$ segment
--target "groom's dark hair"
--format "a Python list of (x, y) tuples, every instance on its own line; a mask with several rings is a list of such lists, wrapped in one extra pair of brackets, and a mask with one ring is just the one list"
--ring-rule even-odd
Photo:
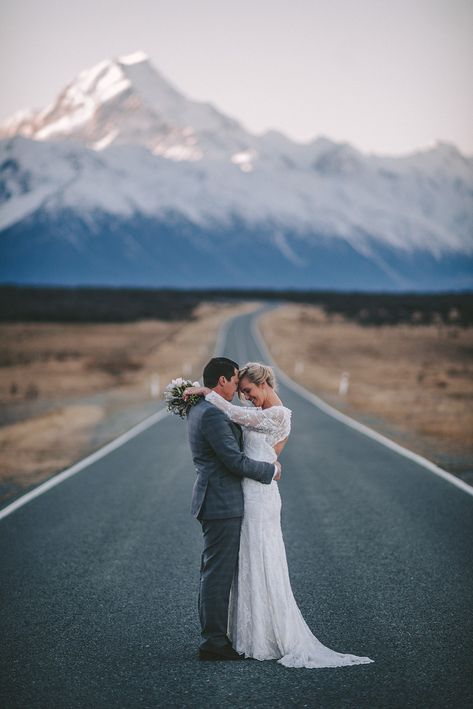
[(220, 377), (223, 376), (229, 381), (234, 374), (235, 370), (239, 370), (239, 366), (236, 362), (224, 357), (217, 357), (211, 359), (205, 367), (203, 371), (203, 378), (204, 386), (211, 388), (214, 388), (217, 384)]

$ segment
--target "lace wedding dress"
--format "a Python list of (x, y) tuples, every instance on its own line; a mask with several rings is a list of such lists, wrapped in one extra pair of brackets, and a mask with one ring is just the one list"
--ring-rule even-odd
[[(276, 480), (268, 485), (243, 477), (244, 509), (241, 532), (238, 570), (233, 583), (230, 602), (228, 635), (237, 651), (257, 660), (277, 659), (283, 666), (312, 668), (335, 667), (374, 662), (369, 658), (336, 652), (323, 645), (311, 632), (303, 618), (292, 593), (280, 521), (281, 501)], [(273, 446), (287, 437), (290, 431), (291, 411), (283, 406), (274, 406), (265, 410), (233, 405), (212, 391), (205, 398), (224, 412), (230, 419), (243, 427), (244, 453), (255, 460), (274, 462), (277, 458)]]

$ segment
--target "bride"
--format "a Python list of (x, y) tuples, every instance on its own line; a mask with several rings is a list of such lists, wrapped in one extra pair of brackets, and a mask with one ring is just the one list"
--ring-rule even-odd
[[(244, 498), (244, 513), (241, 530), (238, 567), (232, 586), (228, 627), (228, 635), (236, 651), (258, 660), (276, 660), (287, 667), (304, 667), (309, 668), (334, 667), (374, 662), (370, 658), (336, 652), (323, 645), (312, 633), (303, 618), (292, 593), (280, 520), (281, 500), (276, 480), (267, 486), (246, 476), (242, 482)], [(283, 405), (277, 394), (275, 376), (271, 367), (259, 363), (249, 362), (239, 372), (239, 396), (252, 403), (253, 407), (235, 406), (211, 389), (204, 387), (190, 387), (183, 393), (186, 397), (192, 394), (200, 394), (243, 428), (244, 454), (255, 460), (274, 463), (287, 443), (291, 425), (291, 411)]]

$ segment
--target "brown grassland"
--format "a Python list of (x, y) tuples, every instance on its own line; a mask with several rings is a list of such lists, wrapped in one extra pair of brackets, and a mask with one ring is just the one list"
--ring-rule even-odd
[[(0, 500), (5, 501), (44, 480), (113, 439), (157, 410), (161, 400), (150, 391), (152, 383), (161, 390), (171, 378), (181, 375), (200, 380), (202, 366), (213, 353), (218, 330), (227, 317), (255, 309), (255, 303), (235, 304), (202, 303), (195, 309), (193, 318), (173, 321), (146, 319), (123, 323), (83, 323), (21, 322), (0, 324)], [(332, 405), (449, 470), (473, 484), (473, 328), (442, 324), (361, 326), (338, 315), (327, 315), (322, 306), (285, 305), (264, 315), (258, 323), (275, 361), (294, 379)], [(349, 373), (347, 394), (338, 393), (342, 372)]]
[(178, 321), (144, 320), (126, 323), (0, 323), (0, 401), (2, 410), (0, 422), (0, 500), (4, 500), (40, 482), (113, 439), (157, 410), (161, 399), (151, 394), (151, 383), (158, 374), (160, 391), (174, 377), (184, 375), (193, 380), (201, 378), (202, 367), (212, 355), (220, 326), (230, 316), (254, 309), (254, 304), (232, 304), (203, 303), (194, 310), (194, 319)]
[[(261, 332), (277, 364), (293, 379), (332, 405), (463, 478), (466, 482), (473, 483), (473, 328), (447, 324), (413, 325), (406, 324), (371, 326), (360, 325), (337, 315), (328, 316), (321, 306), (287, 305), (267, 313), (259, 321)], [(339, 390), (342, 372), (348, 373), (348, 390), (344, 396)]]

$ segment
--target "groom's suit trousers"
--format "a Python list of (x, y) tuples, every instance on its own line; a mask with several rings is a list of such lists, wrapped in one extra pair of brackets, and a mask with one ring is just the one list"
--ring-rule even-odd
[(237, 568), (242, 517), (244, 509), (244, 501), (241, 481), (245, 476), (269, 485), (274, 475), (274, 465), (263, 461), (250, 460), (242, 451), (242, 433), (240, 428), (231, 422), (225, 414), (205, 399), (192, 407), (188, 415), (188, 434), (197, 475), (192, 498), (192, 513), (201, 523), (204, 537), (198, 605), (202, 632), (201, 648), (211, 650), (228, 644), (227, 631), (229, 598), (233, 577)]
[(228, 642), (227, 635), (228, 611), (229, 599), (232, 582), (237, 567), (242, 517), (237, 517), (222, 519), (201, 520), (204, 542), (204, 548), (202, 553), (200, 583), (198, 603), (202, 634), (201, 649), (208, 650), (225, 646)]

